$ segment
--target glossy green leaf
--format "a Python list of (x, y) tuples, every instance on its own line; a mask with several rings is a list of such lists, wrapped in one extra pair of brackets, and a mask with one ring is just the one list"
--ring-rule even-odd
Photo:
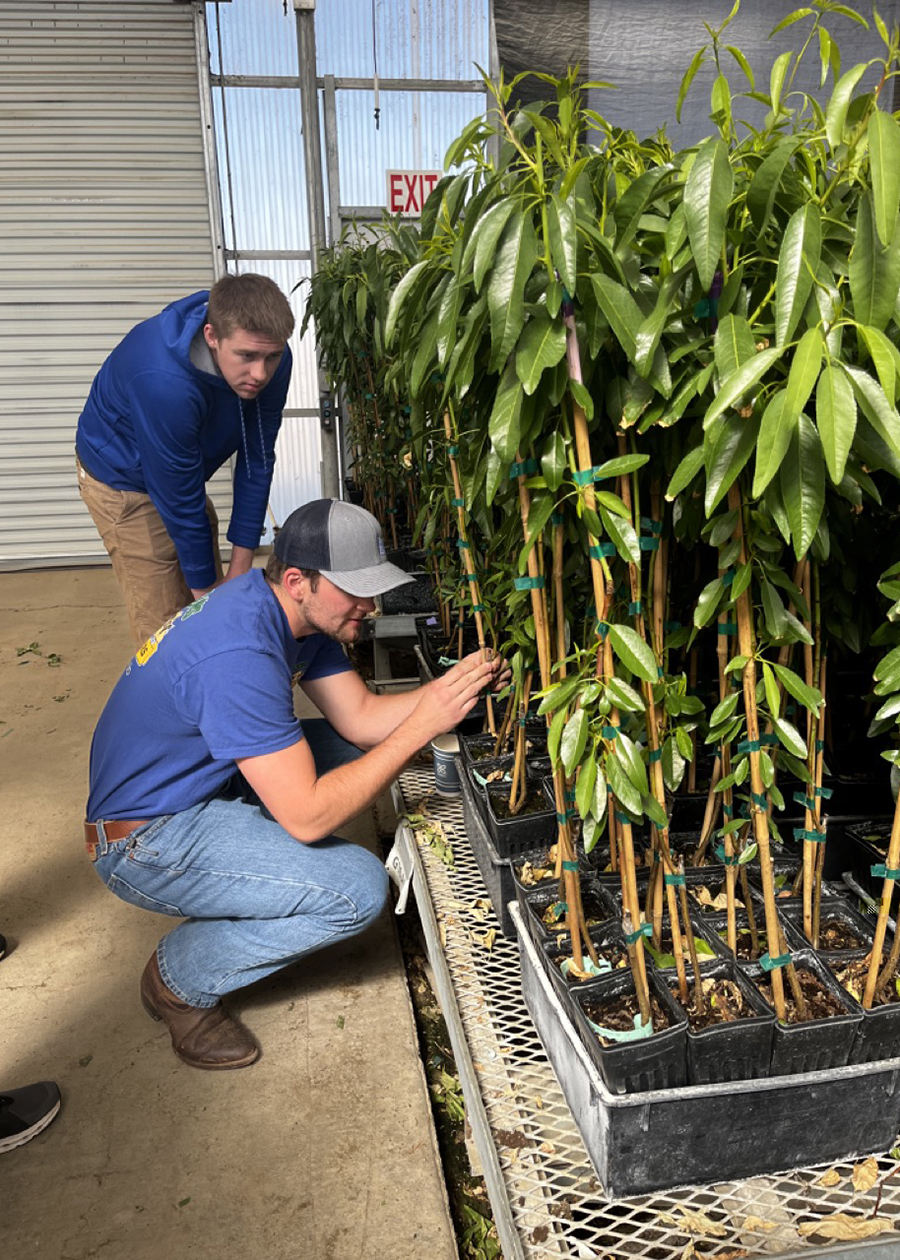
[(579, 762), (585, 747), (588, 731), (588, 718), (585, 709), (578, 709), (568, 720), (562, 733), (560, 747), (560, 754), (567, 776), (571, 776)]
[(426, 321), (424, 327), (418, 332), (417, 347), (410, 372), (409, 383), (410, 395), (414, 398), (419, 396), (426, 376), (431, 374), (436, 362), (436, 346), (438, 331), (438, 311), (436, 308)]
[(767, 227), (781, 183), (782, 176), (798, 146), (798, 140), (792, 137), (786, 137), (779, 140), (772, 152), (767, 155), (754, 174), (747, 191), (746, 204), (757, 234), (761, 235)]
[(603, 820), (607, 807), (607, 785), (602, 766), (598, 764), (590, 810), (592, 817), (599, 821)]
[(518, 340), (515, 357), (516, 371), (527, 395), (532, 395), (536, 390), (545, 371), (553, 367), (566, 355), (566, 330), (561, 320), (552, 318), (543, 310), (527, 322)]
[(530, 215), (517, 210), (511, 218), (502, 236), (488, 284), (488, 305), (490, 320), (492, 363), (495, 368), (502, 367), (517, 340), (525, 321), (524, 289), (538, 256), (538, 245)]
[(762, 665), (763, 682), (767, 706), (771, 717), (776, 718), (780, 715), (781, 696), (776, 677), (769, 663), (763, 660)]
[(794, 352), (789, 373), (786, 391), (786, 407), (792, 412), (799, 414), (804, 409), (818, 378), (821, 368), (824, 346), (820, 330), (815, 327), (807, 330), (801, 338)]
[(855, 89), (867, 67), (867, 63), (859, 63), (840, 77), (834, 89), (826, 111), (826, 135), (833, 151), (841, 144), (848, 110)]
[(656, 683), (658, 676), (657, 662), (652, 650), (636, 631), (627, 625), (615, 624), (609, 628), (609, 640), (615, 654), (631, 673), (651, 683)]
[(646, 376), (653, 368), (654, 360), (666, 322), (672, 311), (675, 300), (681, 288), (682, 274), (678, 272), (668, 277), (661, 286), (653, 311), (642, 321), (635, 338), (635, 366), (641, 375)]
[(822, 236), (820, 212), (813, 202), (806, 202), (791, 217), (785, 230), (779, 255), (776, 277), (776, 343), (781, 347), (791, 339), (797, 327), (811, 292), (814, 276), (820, 260)]
[(703, 448), (706, 464), (706, 485), (704, 503), (705, 514), (709, 517), (741, 472), (757, 445), (760, 427), (759, 418), (755, 415), (745, 418), (735, 412), (717, 419), (706, 433)]
[(567, 713), (565, 708), (560, 708), (555, 714), (548, 731), (548, 753), (554, 766), (559, 763), (560, 743), (567, 720)]
[(709, 719), (709, 723), (711, 727), (718, 725), (733, 715), (740, 699), (740, 692), (735, 691), (720, 701), (711, 714)]
[(614, 747), (616, 757), (623, 768), (630, 782), (639, 793), (644, 794), (648, 793), (649, 789), (646, 766), (644, 762), (639, 747), (620, 729)]
[(491, 206), (478, 221), (466, 247), (462, 262), (462, 275), (467, 274), (469, 267), (473, 267), (473, 277), (476, 293), (480, 292), (484, 279), (494, 260), (498, 242), (511, 216), (520, 204), (517, 198), (507, 197)]
[(574, 295), (577, 285), (577, 232), (575, 212), (569, 203), (553, 193), (547, 203), (547, 223), (552, 261), (569, 293)]
[(594, 756), (588, 756), (580, 765), (576, 787), (575, 804), (582, 819), (587, 818), (590, 813), (597, 773), (597, 764)]
[(603, 462), (598, 468), (596, 475), (598, 480), (629, 474), (645, 466), (651, 457), (647, 454), (635, 454), (618, 456)]
[(562, 433), (557, 431), (550, 434), (545, 441), (544, 447), (541, 457), (541, 470), (549, 489), (554, 493), (562, 483), (567, 470), (566, 455), (566, 444)]
[(458, 278), (453, 276), (441, 299), (438, 318), (437, 341), (438, 360), (441, 368), (446, 366), (453, 349), (457, 342), (458, 321), (462, 298), (462, 289)]
[(889, 245), (893, 239), (897, 224), (898, 210), (900, 206), (900, 128), (892, 115), (876, 109), (870, 117), (868, 125), (869, 156), (875, 219), (878, 238), (883, 246)]
[(684, 204), (688, 234), (695, 263), (697, 267), (701, 289), (705, 291), (711, 287), (714, 273), (720, 265), (729, 205), (733, 190), (734, 178), (726, 146), (719, 138), (710, 137), (702, 142), (685, 183)]
[(385, 324), (384, 336), (386, 345), (391, 346), (397, 323), (406, 301), (417, 282), (431, 265), (429, 261), (418, 262), (406, 272), (398, 283), (392, 295)]
[(788, 623), (783, 602), (776, 588), (767, 579), (760, 582), (764, 622), (769, 635), (775, 639), (782, 639), (788, 632)]
[(708, 583), (701, 592), (693, 612), (693, 622), (696, 628), (700, 628), (708, 622), (716, 612), (725, 588), (722, 578), (718, 577)]
[(787, 692), (803, 706), (816, 714), (823, 703), (823, 697), (817, 689), (809, 686), (793, 671), (786, 666), (773, 662), (771, 666), (775, 673)]
[(892, 403), (896, 403), (898, 379), (900, 381), (900, 352), (887, 335), (879, 330), (866, 326), (860, 326), (859, 331), (865, 342), (873, 361), (879, 381), (887, 399)]
[(522, 408), (524, 397), (524, 391), (516, 375), (514, 367), (511, 363), (506, 369), (498, 387), (493, 408), (488, 423), (488, 430), (492, 445), (501, 461), (507, 465), (513, 463), (520, 440)]
[(680, 462), (672, 476), (666, 491), (665, 497), (667, 501), (671, 502), (691, 483), (704, 464), (704, 449), (701, 445), (688, 452)]
[(781, 110), (782, 103), (781, 98), (785, 80), (791, 61), (794, 55), (791, 50), (778, 56), (773, 64), (770, 76), (770, 91), (771, 109), (776, 116)]
[(705, 58), (706, 49), (701, 46), (694, 55), (682, 79), (677, 96), (675, 113), (677, 122), (681, 123), (681, 112), (685, 98), (692, 82)]
[[(900, 417), (895, 406), (888, 401), (879, 383), (868, 374), (860, 369), (844, 365), (843, 369), (850, 380), (857, 403), (869, 423), (894, 456), (900, 459)], [(896, 239), (900, 240), (900, 233)]]
[(789, 411), (787, 404), (787, 390), (779, 390), (771, 399), (764, 412), (760, 428), (752, 492), (753, 497), (759, 497), (778, 471), (785, 456), (798, 421), (798, 413)]
[(632, 814), (640, 816), (642, 812), (641, 794), (631, 782), (623, 766), (613, 752), (606, 760), (606, 773), (609, 789), (617, 801)]
[(756, 339), (749, 323), (744, 317), (727, 314), (721, 319), (715, 335), (714, 348), (716, 366), (721, 379), (725, 380), (746, 362), (753, 358), (756, 352)]
[(794, 725), (786, 720), (773, 720), (773, 727), (785, 749), (798, 758), (803, 759), (807, 758), (807, 749), (805, 741)]
[(852, 386), (842, 371), (828, 364), (821, 373), (816, 390), (816, 419), (826, 465), (832, 482), (837, 485), (842, 480), (856, 428), (857, 410)]
[(598, 304), (630, 362), (634, 362), (636, 351), (636, 340), (643, 321), (643, 316), (632, 294), (622, 285), (601, 273), (592, 273), (591, 281)]
[(635, 689), (618, 677), (614, 676), (607, 680), (607, 693), (610, 700), (618, 709), (630, 712), (643, 712), (645, 708), (643, 700)]
[(715, 419), (737, 403), (760, 381), (765, 374), (782, 356), (784, 352), (782, 347), (770, 347), (757, 353), (753, 359), (744, 364), (727, 378), (722, 384), (715, 398), (707, 410), (703, 423), (704, 429), (708, 429)]
[(856, 237), (850, 257), (849, 270), (850, 289), (854, 314), (858, 322), (881, 330), (885, 328), (892, 316), (900, 287), (900, 232), (895, 232), (892, 243), (886, 247), (881, 245), (876, 235), (875, 214), (871, 193), (867, 193), (860, 199), (856, 222)]
[(812, 543), (824, 508), (825, 496), (825, 467), (819, 434), (814, 424), (805, 414), (801, 414), (780, 471), (781, 492), (789, 520), (795, 555), (799, 560), (804, 557)]
[(665, 786), (671, 792), (677, 791), (683, 779), (687, 763), (680, 750), (676, 737), (671, 734), (664, 742), (662, 753), (661, 764)]
[(606, 533), (616, 546), (618, 553), (626, 563), (641, 564), (641, 554), (637, 535), (632, 525), (627, 521), (607, 511), (605, 507), (598, 503), (597, 508)]

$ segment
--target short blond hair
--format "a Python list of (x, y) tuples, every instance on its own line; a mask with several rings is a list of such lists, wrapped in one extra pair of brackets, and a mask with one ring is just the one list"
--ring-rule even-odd
[(229, 337), (238, 329), (265, 337), (275, 342), (286, 342), (293, 331), (295, 323), (294, 316), (287, 299), (275, 282), (267, 277), (253, 272), (239, 275), (228, 274), (220, 278), (210, 290), (207, 319), (218, 339)]

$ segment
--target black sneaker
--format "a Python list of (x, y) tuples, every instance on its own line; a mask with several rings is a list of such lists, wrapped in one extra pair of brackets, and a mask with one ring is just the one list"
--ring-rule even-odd
[(13, 1149), (28, 1142), (50, 1124), (59, 1111), (61, 1102), (58, 1086), (53, 1082), (45, 1081), (5, 1093), (0, 1092), (0, 1153)]
[(0, 961), (5, 957), (7, 946), (6, 938), (2, 935), (0, 935)]

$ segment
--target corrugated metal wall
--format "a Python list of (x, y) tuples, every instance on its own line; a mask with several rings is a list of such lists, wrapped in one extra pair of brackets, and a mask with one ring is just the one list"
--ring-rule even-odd
[[(192, 6), (167, 0), (39, 0), (0, 0), (0, 387), (0, 566), (82, 562), (105, 556), (97, 534), (77, 495), (72, 444), (79, 412), (101, 360), (128, 329), (175, 298), (210, 285), (214, 273)], [(214, 497), (226, 527), (230, 509), (230, 477), (218, 477)]]

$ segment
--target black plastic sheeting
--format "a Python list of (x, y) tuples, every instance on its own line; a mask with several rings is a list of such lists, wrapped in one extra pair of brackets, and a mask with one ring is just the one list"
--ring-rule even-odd
[[(619, 126), (634, 130), (640, 138), (651, 136), (664, 124), (675, 149), (685, 148), (711, 133), (710, 91), (716, 72), (711, 53), (697, 75), (683, 107), (680, 125), (674, 116), (680, 82), (696, 50), (710, 41), (703, 23), (716, 27), (728, 16), (733, 0), (709, 0), (706, 4), (681, 0), (492, 0), (499, 60), (507, 79), (524, 70), (538, 70), (561, 77), (569, 66), (580, 65), (583, 79), (613, 82), (618, 90), (590, 92), (590, 106)], [(756, 77), (756, 90), (768, 93), (771, 67), (780, 53), (801, 47), (813, 22), (808, 16), (769, 40), (773, 27), (802, 4), (802, 0), (744, 0), (742, 8), (723, 36), (722, 43), (736, 46), (746, 57)], [(873, 25), (870, 4), (847, 3), (868, 20), (869, 30), (838, 14), (826, 14), (825, 24), (840, 48), (842, 73), (860, 62), (884, 56), (884, 46)], [(835, 84), (831, 75), (821, 93), (818, 39), (809, 48), (792, 87), (826, 100)], [(734, 58), (722, 47), (721, 62), (734, 94), (748, 89), (749, 84)], [(734, 104), (734, 116), (759, 127), (765, 114), (764, 106), (746, 99)], [(515, 90), (522, 103), (547, 99), (548, 85), (528, 79)], [(878, 9), (890, 29), (900, 17), (900, 0), (878, 0)], [(862, 85), (874, 88), (881, 70), (874, 68)], [(900, 108), (900, 92), (894, 91), (884, 107)]]

